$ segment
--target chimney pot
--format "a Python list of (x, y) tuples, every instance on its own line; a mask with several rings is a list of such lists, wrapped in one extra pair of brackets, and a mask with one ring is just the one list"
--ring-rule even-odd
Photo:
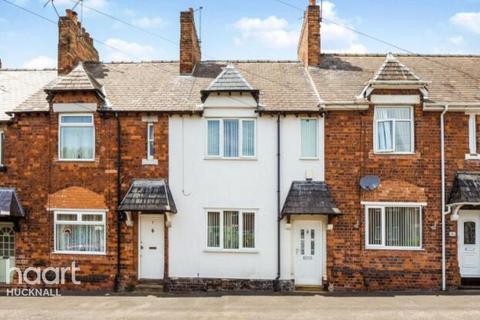
[(311, 6), (315, 6), (316, 4), (316, 0), (310, 0), (310, 4)]

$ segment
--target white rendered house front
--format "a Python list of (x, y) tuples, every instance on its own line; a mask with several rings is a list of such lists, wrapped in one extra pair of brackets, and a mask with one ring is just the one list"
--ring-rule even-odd
[[(282, 219), (280, 223), (280, 268), (278, 264), (278, 239), (277, 224), (279, 215), (278, 198), (278, 173), (280, 173), (280, 206), (284, 203), (293, 181), (324, 181), (323, 145), (324, 123), (320, 113), (310, 116), (286, 115), (269, 115), (259, 112), (258, 94), (233, 67), (229, 65), (212, 84), (209, 89), (215, 89), (215, 85), (230, 73), (244, 81), (244, 86), (230, 91), (220, 90), (214, 94), (206, 94), (202, 108), (202, 114), (194, 116), (171, 116), (169, 122), (169, 181), (171, 190), (177, 206), (178, 214), (173, 217), (169, 235), (169, 275), (171, 279), (187, 278), (275, 280), (280, 270), (280, 280), (294, 280), (298, 283), (319, 285), (326, 272), (326, 245), (325, 241), (326, 219), (324, 215), (299, 215), (295, 217)], [(276, 158), (280, 141), (280, 159)]]

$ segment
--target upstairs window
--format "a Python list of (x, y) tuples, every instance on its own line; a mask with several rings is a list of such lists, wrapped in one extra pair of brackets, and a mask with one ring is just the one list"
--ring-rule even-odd
[(59, 124), (59, 160), (76, 161), (93, 161), (95, 152), (95, 139), (93, 115), (89, 114), (87, 115), (75, 114), (70, 115), (60, 115)]
[(413, 107), (376, 107), (375, 110), (375, 152), (380, 153), (414, 153), (414, 136), (413, 113)]
[(301, 119), (301, 158), (318, 158), (318, 123), (317, 119)]
[(255, 138), (255, 120), (247, 119), (213, 119), (207, 121), (207, 157), (232, 158), (242, 158), (255, 157)]
[(4, 154), (5, 136), (4, 132), (2, 131), (0, 131), (0, 167), (5, 166)]
[(147, 159), (149, 160), (153, 160), (154, 158), (155, 153), (154, 142), (154, 123), (151, 123), (151, 122), (147, 124)]

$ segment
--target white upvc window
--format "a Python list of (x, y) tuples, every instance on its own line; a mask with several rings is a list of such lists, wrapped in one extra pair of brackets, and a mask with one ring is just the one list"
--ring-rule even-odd
[(147, 124), (147, 159), (149, 160), (153, 160), (155, 155), (154, 138), (154, 123), (150, 122), (148, 123)]
[(469, 114), (469, 156), (474, 156), (472, 157), (478, 156), (477, 151), (477, 122), (476, 120), (477, 114)]
[(376, 153), (410, 154), (414, 152), (414, 130), (413, 107), (409, 106), (376, 106), (374, 113), (374, 149)]
[(230, 251), (242, 251), (254, 250), (256, 245), (256, 223), (255, 219), (256, 213), (254, 210), (239, 210), (235, 209), (229, 210), (221, 210), (214, 209), (210, 210), (207, 210), (207, 249), (223, 250)]
[(5, 144), (5, 135), (3, 131), (0, 131), (0, 167), (4, 166), (5, 164), (4, 154)]
[(366, 249), (386, 249), (409, 250), (417, 250), (422, 248), (422, 206), (417, 204), (391, 203), (393, 204), (378, 204), (365, 206), (365, 218), (366, 220), (365, 227)]
[(54, 253), (77, 254), (106, 254), (106, 213), (103, 211), (60, 210), (54, 212)]
[(247, 119), (228, 118), (224, 119), (207, 119), (207, 157), (212, 158), (238, 159), (239, 158), (254, 158), (256, 155), (256, 121), (253, 119)]
[(318, 120), (314, 118), (306, 118), (301, 120), (301, 159), (314, 159), (318, 158)]
[(70, 161), (93, 161), (95, 158), (95, 137), (94, 118), (93, 114), (59, 114), (59, 147), (58, 154), (59, 160)]

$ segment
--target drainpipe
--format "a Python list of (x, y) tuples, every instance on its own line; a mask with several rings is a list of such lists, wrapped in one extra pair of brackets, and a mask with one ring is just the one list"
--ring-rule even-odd
[(276, 290), (280, 291), (281, 264), (281, 239), (280, 235), (281, 227), (281, 184), (280, 177), (281, 179), (281, 157), (280, 159), (281, 153), (281, 147), (280, 124), (280, 113), (277, 116), (277, 276), (275, 282)]
[(121, 192), (121, 133), (120, 120), (118, 112), (115, 112), (116, 123), (117, 135), (117, 157), (116, 162), (117, 175), (116, 179), (117, 209), (116, 229), (117, 237), (117, 261), (114, 291), (119, 291), (120, 284), (121, 268), (121, 234), (120, 236), (121, 228), (121, 213), (119, 209)]
[(442, 113), (441, 114), (441, 167), (441, 206), (442, 242), (442, 291), (446, 291), (446, 251), (445, 244), (446, 240), (445, 234), (446, 230), (445, 221), (445, 215), (449, 213), (449, 211), (445, 211), (445, 193), (446, 195), (445, 188), (445, 140), (444, 117), (448, 110), (449, 106), (446, 104)]

